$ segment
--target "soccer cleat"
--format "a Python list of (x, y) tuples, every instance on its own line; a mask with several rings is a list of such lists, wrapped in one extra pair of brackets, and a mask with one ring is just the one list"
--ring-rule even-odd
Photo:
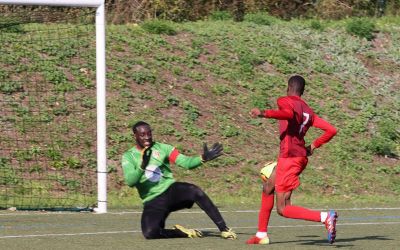
[(336, 234), (336, 224), (338, 216), (336, 212), (334, 210), (330, 210), (324, 224), (325, 224), (325, 226), (328, 231), (328, 241), (331, 245), (332, 244), (335, 242)]
[(194, 229), (189, 229), (184, 227), (180, 225), (176, 225), (172, 228), (180, 231), (188, 236), (188, 238), (199, 238), (203, 237), (203, 235), (201, 231)]
[(268, 236), (266, 236), (262, 238), (260, 238), (256, 236), (252, 236), (251, 238), (246, 241), (246, 244), (261, 244), (263, 245), (270, 244), (270, 240)]
[(227, 228), (223, 231), (221, 231), (221, 237), (225, 239), (237, 239), (237, 235), (236, 234), (232, 229), (228, 228)]

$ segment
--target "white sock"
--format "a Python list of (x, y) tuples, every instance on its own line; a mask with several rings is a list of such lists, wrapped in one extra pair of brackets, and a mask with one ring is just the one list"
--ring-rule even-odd
[(256, 234), (256, 238), (257, 237), (261, 239), (267, 236), (267, 232), (257, 232)]
[(326, 218), (327, 218), (328, 214), (327, 212), (321, 212), (321, 222), (325, 222)]

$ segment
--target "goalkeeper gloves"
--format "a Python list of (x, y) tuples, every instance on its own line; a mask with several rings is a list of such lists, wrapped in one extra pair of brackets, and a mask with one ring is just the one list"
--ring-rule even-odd
[(206, 162), (214, 159), (222, 155), (223, 148), (222, 144), (218, 143), (214, 143), (212, 147), (209, 150), (206, 143), (203, 144), (203, 151), (202, 158), (203, 162)]
[(148, 164), (150, 160), (152, 152), (151, 147), (148, 147), (144, 148), (141, 152), (142, 157), (142, 161), (141, 168), (144, 170)]

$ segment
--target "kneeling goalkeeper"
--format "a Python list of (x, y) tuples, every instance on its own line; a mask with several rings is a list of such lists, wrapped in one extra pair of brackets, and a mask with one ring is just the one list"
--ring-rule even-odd
[(152, 131), (150, 125), (142, 121), (138, 121), (132, 128), (136, 142), (136, 146), (124, 153), (122, 159), (122, 165), (125, 181), (129, 187), (137, 186), (136, 187), (144, 205), (141, 221), (142, 233), (146, 239), (197, 237), (202, 237), (202, 233), (198, 230), (192, 229), (188, 229), (180, 225), (176, 225), (171, 229), (165, 229), (165, 222), (170, 213), (185, 208), (191, 208), (195, 202), (211, 219), (216, 225), (221, 232), (221, 237), (227, 239), (237, 239), (236, 234), (227, 226), (218, 209), (204, 192), (200, 188), (193, 184), (182, 182), (176, 182), (170, 168), (170, 163), (174, 163), (186, 169), (192, 169), (198, 167), (204, 162), (212, 160), (222, 155), (222, 145), (216, 142), (210, 150), (204, 144), (204, 151), (202, 155), (193, 157), (186, 156), (180, 153), (177, 149), (170, 145), (152, 141)]

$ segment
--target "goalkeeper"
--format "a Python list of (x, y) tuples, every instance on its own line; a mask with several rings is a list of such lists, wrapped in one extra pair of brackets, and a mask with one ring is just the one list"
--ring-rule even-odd
[(136, 142), (136, 145), (123, 154), (122, 161), (122, 165), (125, 181), (129, 187), (136, 187), (144, 205), (141, 221), (142, 233), (146, 239), (173, 238), (188, 238), (202, 237), (202, 233), (198, 230), (186, 228), (180, 225), (176, 225), (171, 229), (165, 229), (165, 222), (170, 213), (179, 210), (186, 208), (191, 208), (195, 202), (210, 218), (215, 224), (221, 232), (221, 237), (227, 239), (236, 239), (237, 235), (227, 226), (219, 211), (207, 195), (196, 185), (184, 182), (176, 182), (171, 171), (170, 164), (175, 163), (180, 166), (187, 169), (192, 169), (199, 166), (204, 162), (212, 160), (222, 155), (223, 148), (221, 144), (215, 143), (210, 150), (205, 143), (203, 147), (203, 154), (200, 156), (189, 157), (182, 154), (173, 146), (153, 141), (151, 125), (139, 120), (132, 128)]

